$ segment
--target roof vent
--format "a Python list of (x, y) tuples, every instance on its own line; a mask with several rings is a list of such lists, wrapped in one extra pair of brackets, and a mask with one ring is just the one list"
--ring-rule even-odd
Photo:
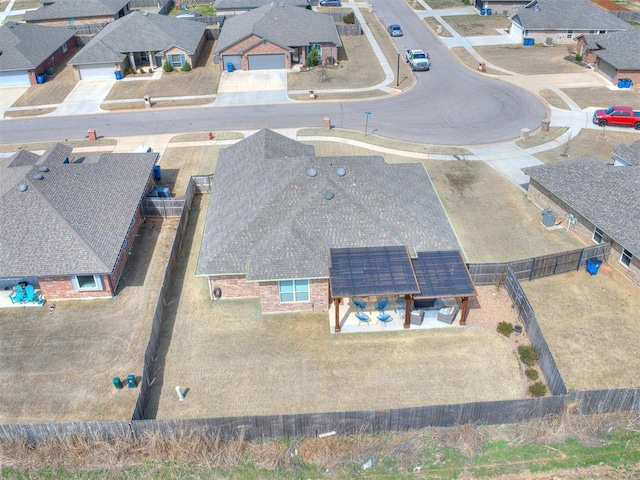
[(279, 2), (279, 6), (283, 8), (285, 7), (285, 3), (283, 2)]
[(150, 14), (146, 11), (142, 11), (142, 15), (144, 16), (148, 16)]
[(37, 180), (41, 180), (45, 178), (44, 177), (41, 172), (36, 172), (33, 174), (33, 178)]
[(325, 199), (328, 200), (332, 200), (334, 197), (334, 193), (330, 191), (325, 191), (324, 196)]
[(309, 168), (307, 171), (307, 175), (312, 178), (317, 176), (317, 170), (313, 168)]
[(42, 165), (41, 167), (40, 165), (39, 171), (42, 172), (49, 172), (49, 170), (48, 166), (44, 165)]
[(18, 190), (21, 192), (25, 192), (28, 188), (28, 186), (26, 184), (22, 183), (18, 185)]
[(336, 170), (336, 174), (340, 177), (344, 177), (346, 174), (346, 170), (343, 168), (341, 167)]

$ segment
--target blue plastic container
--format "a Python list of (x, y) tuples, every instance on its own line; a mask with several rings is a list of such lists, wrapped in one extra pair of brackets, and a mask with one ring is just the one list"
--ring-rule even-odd
[(127, 384), (128, 388), (136, 388), (137, 386), (135, 375), (131, 374), (129, 375), (127, 375)]
[(480, 9), (480, 15), (485, 15), (485, 9), (483, 8), (484, 9)]
[(122, 389), (123, 387), (123, 385), (121, 379), (118, 377), (114, 377), (113, 380), (113, 384), (116, 389)]
[(489, 17), (492, 13), (492, 9), (488, 8), (490, 9), (487, 9), (486, 13)]
[(626, 88), (625, 84), (626, 80), (627, 79), (618, 79), (617, 87), (620, 88)]
[(153, 170), (154, 180), (161, 180), (161, 166), (156, 164), (155, 166), (154, 164)]
[(602, 261), (597, 258), (591, 258), (587, 260), (586, 265), (586, 271), (592, 275), (597, 275), (599, 269), (602, 263)]
[(234, 68), (233, 63), (229, 62), (226, 64), (227, 72), (229, 73), (233, 72)]
[(122, 80), (122, 72), (118, 70), (114, 72), (115, 78), (117, 80)]
[(36, 77), (37, 84), (41, 84), (45, 83), (47, 79), (47, 75), (44, 73), (40, 74), (39, 73)]

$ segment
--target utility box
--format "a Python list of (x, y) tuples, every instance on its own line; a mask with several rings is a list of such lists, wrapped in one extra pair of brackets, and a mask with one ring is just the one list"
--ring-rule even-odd
[(147, 108), (151, 108), (152, 104), (151, 102), (151, 98), (149, 95), (145, 95), (144, 97), (145, 107)]
[(98, 138), (97, 133), (95, 129), (89, 129), (88, 132), (88, 139), (91, 141), (96, 141)]
[(545, 227), (551, 227), (555, 225), (556, 217), (557, 217), (556, 213), (550, 210), (546, 209), (545, 209), (542, 214), (542, 222)]

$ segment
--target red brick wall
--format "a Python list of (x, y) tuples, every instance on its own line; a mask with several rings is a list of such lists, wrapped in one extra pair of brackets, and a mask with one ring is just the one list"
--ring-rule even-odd
[[(74, 19), (73, 25), (98, 24), (106, 22), (111, 22), (115, 20), (115, 16), (101, 16), (99, 17), (75, 18)], [(61, 27), (66, 27), (71, 26), (68, 19), (57, 19), (53, 20), (38, 20), (26, 22), (28, 23), (37, 24), (47, 26)]]
[(108, 298), (112, 297), (108, 275), (101, 276), (104, 289), (100, 291), (87, 291), (79, 292), (75, 290), (72, 282), (71, 277), (39, 277), (39, 283), (42, 294), (45, 299), (49, 301), (57, 300), (70, 299)]
[(329, 284), (328, 279), (315, 279), (309, 281), (310, 302), (292, 302), (280, 303), (279, 296), (278, 282), (260, 282), (260, 296), (262, 313), (273, 313), (303, 311), (309, 311), (320, 310), (324, 311), (328, 310), (329, 304)]
[(222, 298), (235, 298), (260, 297), (260, 291), (258, 283), (254, 282), (246, 282), (246, 275), (228, 275), (224, 276), (210, 276), (208, 279), (211, 293), (215, 287), (219, 287), (222, 292)]
[(141, 209), (139, 209), (135, 216), (133, 225), (130, 229), (123, 248), (121, 250), (113, 273), (108, 277), (112, 293), (116, 293), (115, 292), (128, 258), (128, 254), (131, 249), (143, 219)]
[[(595, 225), (570, 208), (545, 188), (538, 184), (535, 180), (531, 179), (529, 185), (527, 196), (535, 205), (542, 209), (548, 208), (558, 215), (558, 221), (563, 220), (563, 226), (567, 227), (566, 220), (570, 212), (576, 217), (576, 223), (570, 228), (570, 232), (588, 246), (594, 245), (593, 236)], [(640, 287), (640, 258), (633, 257), (631, 264), (628, 268), (620, 262), (623, 247), (610, 238), (605, 234), (602, 240), (611, 244), (611, 252), (607, 263), (618, 271), (636, 285)]]
[(74, 50), (77, 46), (77, 41), (75, 36), (66, 42), (67, 50), (65, 54), (62, 53), (60, 48), (56, 49), (49, 57), (48, 59), (38, 66), (35, 70), (30, 72), (30, 78), (32, 84), (37, 84), (36, 75), (43, 73), (45, 73), (46, 69), (52, 66), (51, 61), (51, 57), (55, 58), (54, 59), (54, 64), (57, 71), (58, 66), (65, 58), (70, 57)]

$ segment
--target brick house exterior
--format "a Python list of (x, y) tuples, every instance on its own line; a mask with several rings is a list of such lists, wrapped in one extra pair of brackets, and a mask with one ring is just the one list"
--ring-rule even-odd
[(640, 175), (640, 140), (630, 146), (620, 145), (617, 150), (638, 163), (622, 164), (605, 164), (598, 159), (591, 157), (522, 169), (530, 178), (527, 196), (538, 208), (552, 210), (571, 233), (586, 244), (610, 243), (612, 249), (607, 263), (640, 288), (640, 184), (636, 180)]
[(52, 55), (48, 59), (44, 61), (34, 69), (29, 71), (29, 77), (31, 85), (37, 85), (37, 76), (46, 72), (50, 68), (54, 68), (69, 57), (76, 48), (77, 44), (75, 36), (68, 40), (51, 54)]
[[(41, 291), (42, 296), (49, 300), (109, 298), (114, 295), (133, 244), (142, 222), (141, 200), (154, 185), (153, 168), (158, 158), (156, 153), (128, 154), (103, 154), (85, 155), (80, 163), (70, 159), (71, 148), (58, 143), (40, 156), (24, 150), (9, 158), (0, 177), (0, 200), (3, 206), (18, 204), (26, 211), (39, 211), (40, 215), (31, 217), (29, 228), (11, 218), (0, 218), (3, 234), (0, 238), (0, 285), (15, 284), (21, 279), (28, 281)], [(17, 248), (37, 252), (36, 261), (27, 261), (21, 256), (11, 255)]]
[(634, 85), (640, 84), (640, 56), (638, 52), (640, 48), (640, 32), (637, 28), (627, 32), (617, 32), (598, 35), (594, 34), (580, 35), (577, 39), (576, 52), (583, 56), (583, 61), (593, 66), (596, 71), (613, 82), (614, 86), (622, 79), (631, 79)]
[(26, 23), (57, 27), (64, 27), (94, 24), (102, 24), (114, 21), (130, 13), (129, 0), (83, 0), (79, 2), (76, 0), (57, 0), (54, 2), (43, 6), (38, 9), (25, 12), (24, 19)]

